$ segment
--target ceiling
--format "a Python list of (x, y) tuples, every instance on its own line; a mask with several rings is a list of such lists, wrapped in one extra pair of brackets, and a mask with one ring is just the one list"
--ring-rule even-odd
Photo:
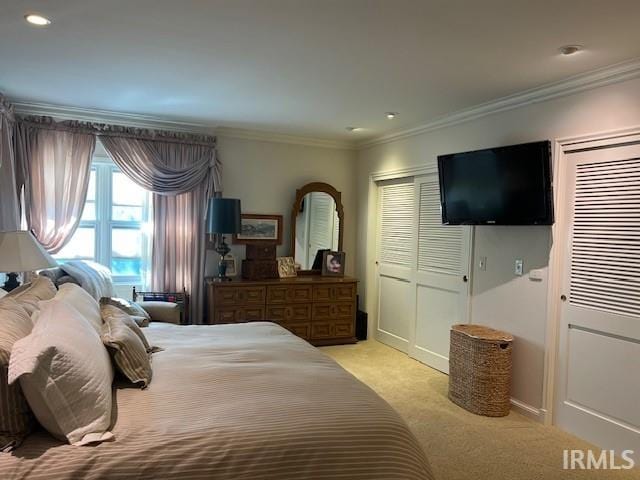
[[(426, 123), (444, 115), (611, 64), (640, 57), (639, 0), (397, 0), (24, 0), (0, 0), (0, 91), (14, 101), (28, 101), (156, 116), (171, 120), (227, 127), (261, 130), (333, 140), (361, 140)], [(28, 11), (40, 12), (53, 21), (48, 28), (31, 28), (22, 17)], [(576, 43), (585, 45), (585, 50), (569, 58), (558, 55), (559, 46)], [(401, 112), (395, 120), (386, 120), (386, 111)], [(347, 133), (346, 126), (363, 127), (361, 132)]]

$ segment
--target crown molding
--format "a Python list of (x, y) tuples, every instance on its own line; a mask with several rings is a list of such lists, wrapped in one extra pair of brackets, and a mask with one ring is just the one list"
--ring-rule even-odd
[(90, 122), (115, 124), (132, 127), (167, 130), (194, 133), (206, 133), (224, 137), (239, 138), (248, 140), (263, 141), (328, 148), (345, 149), (355, 149), (357, 145), (353, 142), (323, 139), (259, 130), (223, 127), (218, 127), (210, 124), (171, 120), (162, 117), (89, 108), (63, 106), (59, 105), (18, 100), (11, 100), (16, 113), (23, 115), (49, 116), (60, 119), (66, 119)]
[(257, 141), (263, 141), (301, 145), (315, 147), (340, 149), (355, 150), (357, 146), (356, 142), (350, 141), (332, 140), (301, 136), (267, 131), (225, 127), (218, 127), (216, 130), (216, 135), (222, 137), (236, 138)]
[(433, 121), (411, 128), (379, 136), (370, 140), (366, 140), (357, 144), (357, 149), (363, 149), (407, 138), (470, 121), (493, 114), (557, 98), (635, 78), (640, 77), (640, 58), (617, 64), (570, 77), (564, 80), (548, 84), (511, 95), (443, 116)]
[(16, 113), (23, 115), (50, 116), (55, 118), (100, 123), (108, 123), (132, 127), (168, 130), (195, 133), (212, 133), (216, 130), (214, 125), (173, 120), (154, 116), (97, 109), (65, 106), (53, 104), (14, 100), (10, 100), (14, 107)]
[(343, 140), (334, 140), (288, 134), (270, 131), (217, 126), (211, 124), (172, 120), (163, 117), (88, 108), (76, 107), (9, 99), (14, 106), (16, 113), (24, 115), (37, 115), (91, 122), (109, 123), (141, 128), (160, 129), (184, 132), (214, 134), (223, 137), (328, 148), (354, 150), (364, 149), (441, 129), (474, 120), (486, 116), (540, 102), (640, 77), (640, 58), (630, 61), (617, 64), (511, 95), (443, 116), (435, 120), (415, 127), (394, 132), (359, 142)]

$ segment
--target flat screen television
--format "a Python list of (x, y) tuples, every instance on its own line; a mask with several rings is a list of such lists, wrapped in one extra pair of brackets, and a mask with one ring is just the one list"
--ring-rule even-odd
[(443, 224), (456, 225), (552, 225), (554, 220), (553, 210), (551, 148), (550, 140), (439, 156), (438, 163), (442, 220)]

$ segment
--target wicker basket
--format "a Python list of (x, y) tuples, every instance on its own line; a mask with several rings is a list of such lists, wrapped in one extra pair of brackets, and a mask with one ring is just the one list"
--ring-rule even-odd
[(454, 325), (451, 330), (450, 339), (449, 378), (449, 399), (458, 405), (475, 414), (496, 417), (508, 415), (510, 410), (510, 388), (512, 364), (512, 344), (513, 338), (510, 334), (479, 325)]

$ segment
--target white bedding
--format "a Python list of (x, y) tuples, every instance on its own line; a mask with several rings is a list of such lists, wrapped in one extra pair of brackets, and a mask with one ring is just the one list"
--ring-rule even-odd
[(153, 379), (148, 389), (116, 388), (117, 422), (112, 430), (116, 440), (91, 447), (76, 447), (59, 443), (43, 432), (33, 434), (14, 452), (0, 455), (0, 471), (9, 478), (58, 479), (229, 479), (386, 479), (433, 479), (423, 451), (402, 419), (384, 400), (318, 350), (275, 324), (261, 322), (235, 325), (181, 326), (153, 323), (145, 332), (152, 343), (166, 349), (153, 355)]

